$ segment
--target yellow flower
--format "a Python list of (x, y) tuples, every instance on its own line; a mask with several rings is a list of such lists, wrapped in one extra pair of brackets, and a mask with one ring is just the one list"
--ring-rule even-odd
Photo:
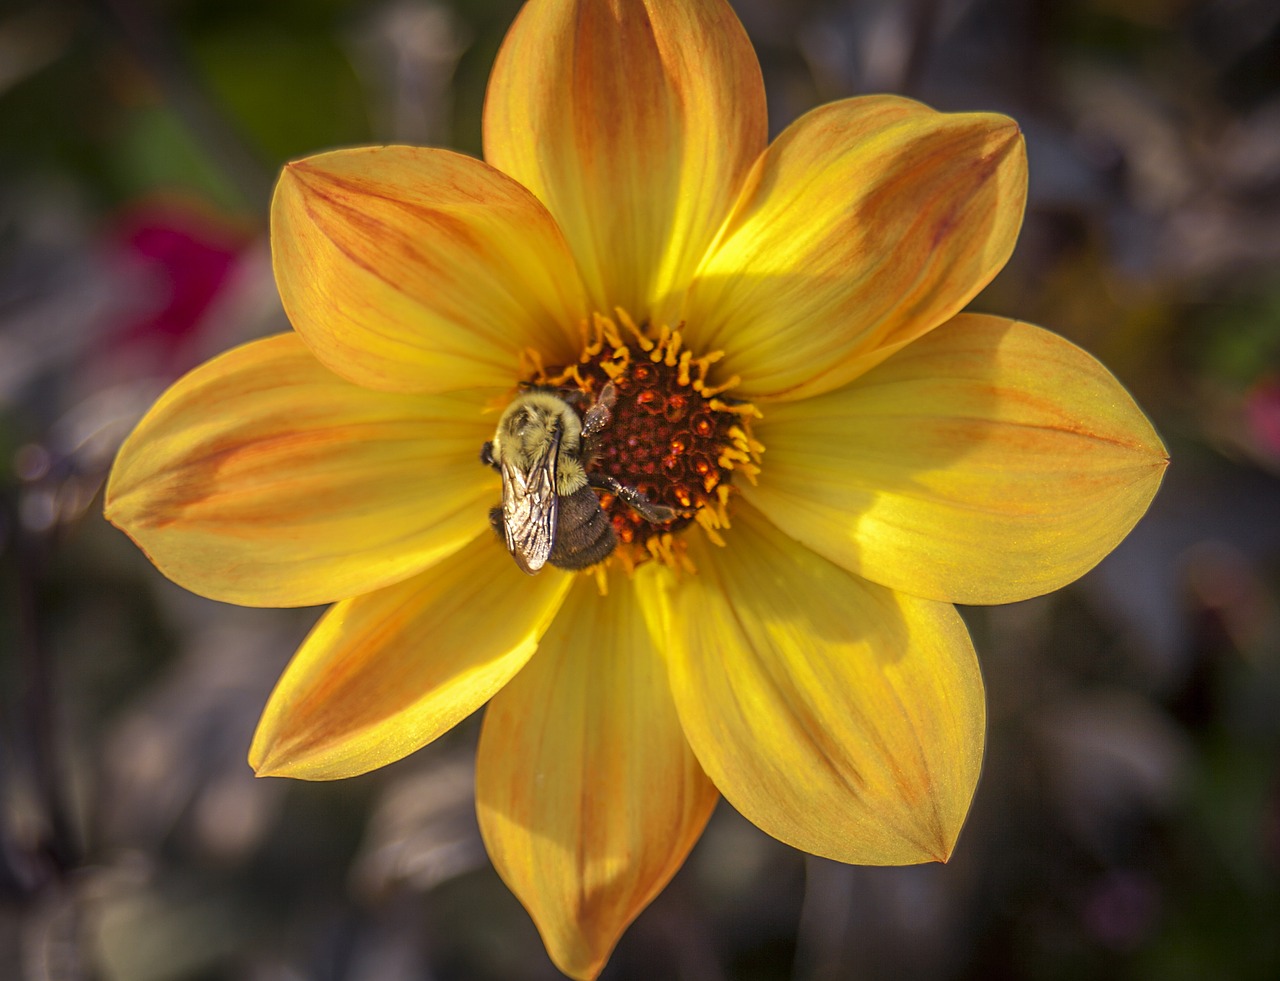
[[(973, 648), (952, 603), (1003, 603), (1045, 593), (1079, 577), (1114, 547), (1149, 505), (1167, 461), (1158, 436), (1112, 375), (1068, 341), (1022, 322), (959, 312), (1007, 261), (1021, 221), (1027, 187), (1023, 141), (1014, 122), (993, 114), (945, 115), (896, 96), (856, 98), (810, 111), (768, 145), (760, 68), (739, 23), (723, 0), (531, 0), (510, 31), (492, 72), (484, 114), (485, 163), (442, 150), (386, 147), (324, 153), (286, 167), (272, 203), (272, 240), (279, 291), (296, 332), (241, 346), (194, 371), (163, 396), (122, 448), (108, 487), (107, 512), (173, 581), (210, 598), (263, 607), (334, 603), (295, 656), (268, 703), (250, 753), (258, 773), (326, 780), (365, 772), (414, 752), (487, 702), (476, 776), (479, 824), (495, 866), (532, 915), (557, 966), (579, 979), (597, 975), (622, 931), (680, 867), (720, 795), (766, 832), (805, 851), (852, 863), (895, 864), (947, 859), (963, 821), (981, 768), (984, 692)], [(489, 524), (501, 480), (477, 458), (521, 382), (581, 388), (586, 409), (611, 379), (618, 397), (592, 466), (679, 512), (667, 523), (649, 523), (610, 493), (601, 498), (620, 545), (591, 573), (522, 573)]]

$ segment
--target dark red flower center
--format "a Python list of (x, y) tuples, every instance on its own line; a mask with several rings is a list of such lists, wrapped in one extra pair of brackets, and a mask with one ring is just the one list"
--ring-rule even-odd
[(718, 355), (696, 357), (685, 349), (679, 331), (653, 332), (622, 319), (623, 331), (611, 320), (597, 316), (580, 362), (540, 371), (536, 383), (557, 385), (583, 393), (584, 410), (611, 380), (616, 394), (609, 425), (595, 438), (595, 454), (587, 466), (591, 471), (604, 474), (644, 494), (649, 502), (673, 508), (679, 516), (667, 522), (652, 523), (612, 493), (602, 492), (601, 504), (612, 521), (619, 543), (617, 554), (630, 568), (651, 557), (674, 563), (681, 557), (673, 536), (696, 521), (719, 543), (718, 529), (728, 527), (727, 508), (735, 471), (754, 479), (762, 446), (750, 436), (750, 420), (759, 415), (752, 405), (723, 396), (737, 379), (713, 386), (707, 376)]

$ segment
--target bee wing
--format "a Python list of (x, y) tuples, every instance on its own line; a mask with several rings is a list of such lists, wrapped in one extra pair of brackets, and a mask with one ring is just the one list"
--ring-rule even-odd
[(504, 462), (501, 469), (503, 481), (503, 524), (507, 547), (522, 570), (530, 574), (538, 572), (546, 562), (554, 546), (558, 516), (557, 477), (560, 437), (558, 429), (543, 454), (534, 460), (528, 470)]

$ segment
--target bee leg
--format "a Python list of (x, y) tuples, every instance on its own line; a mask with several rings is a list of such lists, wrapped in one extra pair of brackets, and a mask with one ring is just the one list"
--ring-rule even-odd
[(604, 385), (597, 400), (584, 416), (582, 433), (583, 439), (590, 439), (602, 431), (611, 420), (612, 410), (617, 398), (614, 382), (610, 381)]
[(502, 506), (498, 505), (491, 508), (488, 514), (489, 523), (496, 534), (505, 541), (504, 514)]
[(608, 491), (626, 503), (650, 523), (662, 523), (676, 519), (680, 514), (674, 509), (664, 505), (649, 502), (643, 493), (636, 489), (627, 485), (608, 475), (592, 473), (588, 479), (591, 486)]
[(493, 442), (487, 441), (482, 446), (480, 453), (480, 460), (483, 464), (496, 470), (500, 469), (499, 465), (493, 455)]

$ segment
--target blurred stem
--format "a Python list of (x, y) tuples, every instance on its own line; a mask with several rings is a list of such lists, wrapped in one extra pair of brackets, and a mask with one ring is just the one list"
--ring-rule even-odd
[(940, 0), (913, 0), (909, 13), (910, 21), (910, 42), (904, 63), (898, 91), (907, 95), (916, 95), (933, 43)]
[(270, 199), (273, 176), (262, 160), (251, 150), (235, 127), (219, 109), (198, 80), (171, 30), (147, 4), (123, 0), (96, 0), (104, 15), (119, 31), (131, 52), (156, 81), (168, 102), (210, 158), (225, 174), (255, 213), (264, 213)]
[(1022, 79), (1021, 95), (1032, 110), (1047, 112), (1055, 88), (1052, 84), (1051, 67), (1055, 62), (1050, 50), (1061, 24), (1061, 4), (1056, 0), (1037, 0), (1021, 9), (1023, 36), (1018, 46), (1020, 60), (1019, 73)]
[[(11, 828), (11, 817), (7, 810), (0, 808), (0, 902), (16, 901), (32, 892), (25, 870), (25, 865), (16, 847)], [(14, 782), (9, 772), (11, 759), (4, 746), (0, 744), (0, 801), (12, 800)], [(2, 734), (5, 742), (10, 733), (6, 732)]]
[(826, 859), (806, 854), (804, 896), (797, 930), (796, 947), (792, 976), (793, 981), (846, 981), (848, 974), (845, 958), (845, 938), (852, 907), (853, 873), (851, 867)]
[(67, 874), (81, 864), (82, 854), (66, 794), (67, 776), (60, 748), (56, 665), (49, 649), (40, 608), (40, 586), (43, 581), (49, 546), (49, 535), (27, 528), (15, 512), (13, 553), (17, 567), (18, 634), (17, 642), (22, 688), (22, 708), (34, 789), (46, 821), (46, 836), (42, 849), (59, 875)]

